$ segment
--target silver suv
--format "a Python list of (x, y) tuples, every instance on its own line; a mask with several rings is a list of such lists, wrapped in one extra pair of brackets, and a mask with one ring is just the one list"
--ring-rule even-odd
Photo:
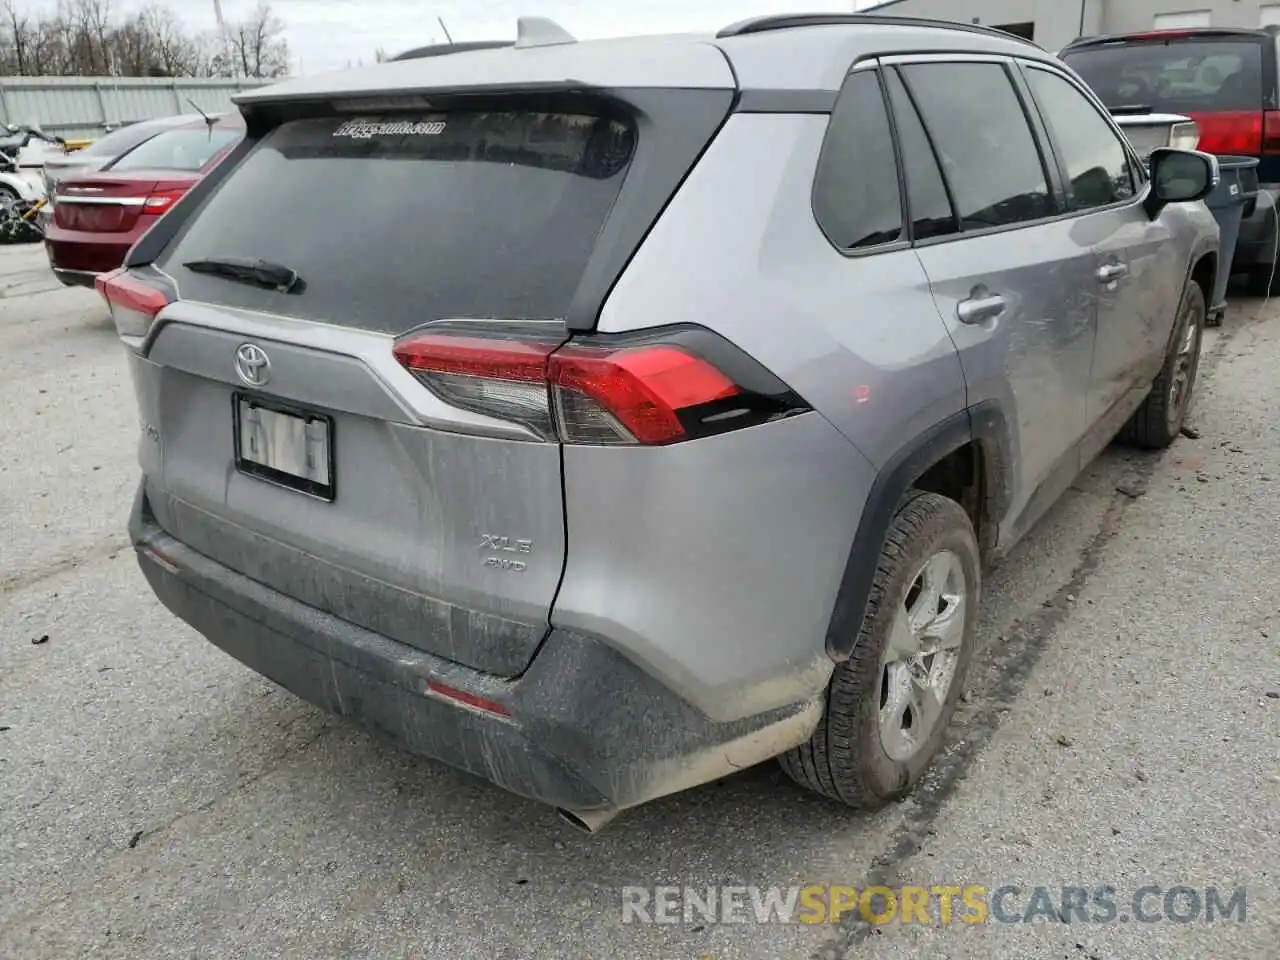
[(1154, 449), (1177, 437), (1194, 386), (1218, 234), (1201, 200), (1217, 176), (1211, 156), (1157, 150), (1149, 177), (1106, 111), (1066, 66), (1034, 46), (983, 28), (851, 14), (758, 19), (706, 36), (576, 43), (548, 21), (525, 21), (515, 47), (406, 60), (254, 90), (239, 97), (249, 137), (134, 248), (123, 270), (98, 280), (129, 351), (140, 406), (142, 479), (130, 525), (142, 569), (161, 601), (220, 648), (301, 696), (597, 829), (620, 810), (778, 756), (799, 782), (848, 805), (871, 806), (905, 796), (939, 747), (973, 653), (982, 570), (1013, 544), (1117, 432)]

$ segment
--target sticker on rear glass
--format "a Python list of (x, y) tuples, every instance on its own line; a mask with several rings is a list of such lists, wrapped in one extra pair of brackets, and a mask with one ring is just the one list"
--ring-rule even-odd
[(355, 118), (341, 124), (333, 133), (332, 137), (346, 137), (356, 139), (367, 139), (375, 137), (416, 136), (438, 136), (445, 130), (446, 124), (444, 120), (407, 120), (385, 121), (367, 118)]

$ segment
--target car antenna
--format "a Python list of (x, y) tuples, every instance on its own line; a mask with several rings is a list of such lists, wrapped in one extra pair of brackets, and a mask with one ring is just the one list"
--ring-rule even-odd
[(438, 15), (437, 19), (446, 37), (447, 41), (451, 46), (454, 42), (442, 17)]
[(187, 98), (187, 102), (191, 105), (196, 112), (200, 114), (210, 129), (215, 125), (215, 121), (206, 114), (191, 98)]

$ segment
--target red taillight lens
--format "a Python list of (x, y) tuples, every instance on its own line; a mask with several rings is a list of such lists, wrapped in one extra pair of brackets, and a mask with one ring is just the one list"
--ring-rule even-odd
[(547, 371), (548, 358), (561, 341), (526, 341), (510, 339), (491, 339), (461, 335), (427, 333), (398, 343), (393, 350), (397, 360), (442, 399), (458, 408), (523, 425), (544, 440), (554, 440), (556, 436), (552, 419)]
[(686, 432), (680, 417), (681, 411), (702, 406), (737, 395), (739, 388), (710, 363), (674, 346), (658, 345), (613, 350), (569, 345), (550, 358), (549, 377), (556, 390), (562, 431), (566, 439), (581, 442), (636, 442), (653, 446), (684, 439)]
[(144, 212), (153, 215), (158, 215), (166, 212), (185, 194), (186, 190), (167, 190), (154, 192), (145, 198), (143, 205)]
[(1198, 112), (1190, 115), (1200, 128), (1199, 150), (1218, 155), (1235, 155), (1256, 156), (1261, 153), (1263, 145), (1264, 119), (1261, 111), (1240, 111), (1236, 112), (1202, 113)]
[[(640, 345), (609, 345), (497, 339), (450, 333), (428, 333), (403, 340), (393, 349), (398, 360), (441, 399), (461, 409), (524, 425), (542, 440), (579, 444), (626, 444), (659, 445), (747, 426), (807, 408), (780, 383), (770, 395), (746, 390), (714, 364), (681, 344), (660, 342)], [(760, 379), (773, 382), (767, 372)]]
[(1280, 155), (1280, 111), (1273, 111), (1265, 112), (1263, 123), (1263, 133), (1262, 154), (1267, 156)]
[(144, 336), (149, 329), (155, 317), (171, 300), (167, 294), (131, 275), (126, 267), (100, 276), (95, 279), (95, 287), (106, 301), (118, 333), (123, 336)]

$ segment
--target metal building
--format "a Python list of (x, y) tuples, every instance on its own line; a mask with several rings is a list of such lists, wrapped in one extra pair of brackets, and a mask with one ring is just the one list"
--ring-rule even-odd
[(1048, 50), (1057, 51), (1078, 36), (1169, 28), (1211, 26), (1252, 27), (1280, 23), (1280, 0), (889, 0), (860, 12), (933, 18), (994, 26), (1033, 40)]
[(69, 138), (94, 138), (122, 124), (176, 114), (193, 112), (193, 104), (205, 112), (222, 112), (231, 109), (231, 97), (238, 91), (262, 85), (270, 81), (238, 79), (83, 77), (2, 77), (0, 81), (0, 122), (27, 124), (38, 123), (49, 132)]

